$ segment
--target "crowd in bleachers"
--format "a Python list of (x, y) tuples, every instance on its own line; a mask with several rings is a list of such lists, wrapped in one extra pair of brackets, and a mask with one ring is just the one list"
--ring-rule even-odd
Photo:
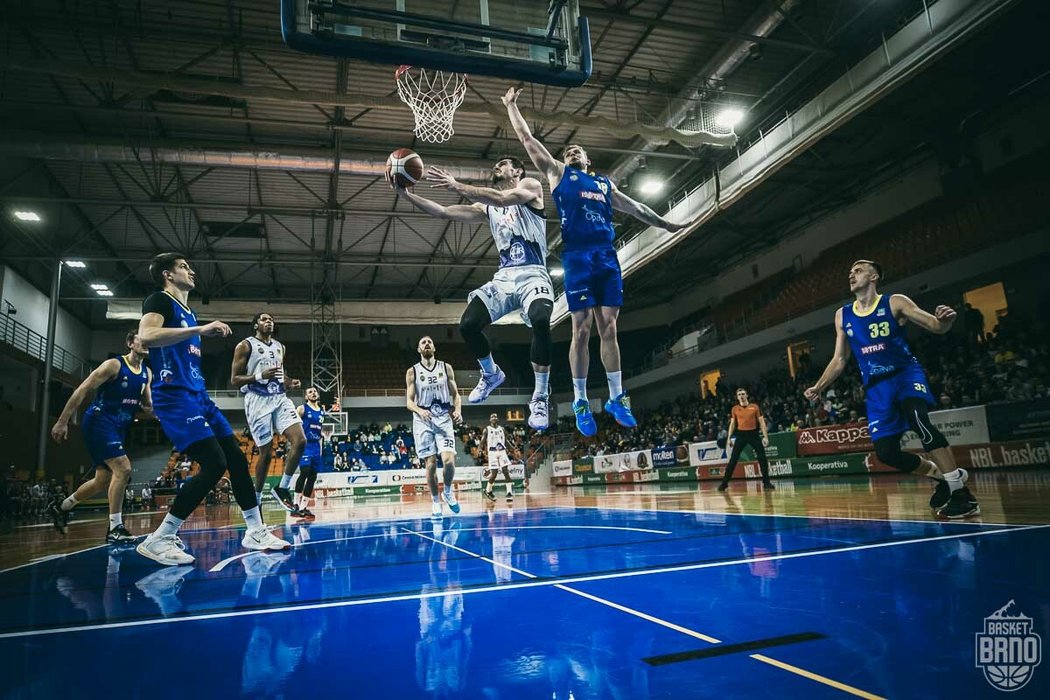
[[(824, 365), (815, 366), (804, 357), (794, 380), (783, 370), (773, 370), (752, 381), (727, 377), (715, 387), (717, 393), (702, 398), (696, 393), (680, 397), (652, 411), (640, 411), (640, 425), (632, 431), (618, 427), (606, 414), (598, 414), (600, 433), (592, 442), (577, 438), (573, 452), (576, 458), (699, 441), (725, 439), (736, 387), (743, 386), (763, 411), (770, 433), (865, 420), (864, 393), (854, 359), (836, 383), (816, 402), (807, 401), (802, 392), (819, 377)], [(1050, 398), (1050, 330), (1045, 325), (1005, 315), (986, 337), (960, 323), (951, 333), (941, 336), (924, 333), (911, 337), (912, 348), (926, 368), (936, 404), (934, 410), (983, 404), (1000, 401)], [(559, 430), (572, 431), (572, 417), (563, 417)]]

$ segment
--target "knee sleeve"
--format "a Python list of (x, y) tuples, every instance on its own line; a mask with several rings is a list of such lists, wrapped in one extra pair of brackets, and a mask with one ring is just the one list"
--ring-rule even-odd
[(475, 357), (479, 359), (488, 356), (491, 351), (488, 341), (483, 332), (484, 328), (491, 324), (492, 320), (488, 310), (480, 298), (475, 297), (468, 305), (460, 321), (460, 329), (461, 335)]
[(186, 519), (214, 487), (227, 469), (226, 455), (216, 439), (208, 438), (190, 445), (185, 451), (200, 467), (199, 473), (184, 484), (170, 508), (170, 513), (179, 519)]
[(531, 362), (541, 366), (549, 366), (551, 362), (551, 346), (550, 321), (553, 309), (553, 303), (546, 299), (538, 299), (529, 306), (527, 313), (532, 327), (533, 337), (531, 349)]
[(921, 463), (920, 458), (916, 455), (902, 451), (900, 445), (900, 436), (893, 436), (875, 440), (874, 444), (876, 455), (881, 462), (902, 472), (911, 472), (918, 468)]
[(930, 421), (927, 403), (921, 399), (915, 398), (907, 398), (900, 405), (909, 426), (919, 437), (924, 451), (929, 452), (936, 449), (950, 446), (941, 432)]

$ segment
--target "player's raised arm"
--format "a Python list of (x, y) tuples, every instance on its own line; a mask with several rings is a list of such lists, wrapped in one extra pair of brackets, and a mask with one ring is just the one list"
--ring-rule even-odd
[(535, 166), (546, 175), (552, 189), (557, 186), (564, 170), (564, 164), (555, 159), (540, 141), (534, 137), (525, 119), (521, 114), (517, 104), (517, 99), (522, 89), (514, 88), (509, 88), (501, 99), (508, 111), (508, 116), (515, 133)]
[(100, 386), (116, 377), (120, 370), (120, 361), (114, 358), (105, 361), (92, 371), (89, 375), (77, 388), (66, 403), (51, 431), (52, 438), (57, 442), (61, 442), (66, 439), (68, 431), (68, 422), (78, 410), (90, 392), (97, 390)]
[(825, 389), (833, 383), (843, 372), (849, 359), (851, 352), (846, 335), (842, 328), (842, 311), (840, 307), (835, 314), (836, 341), (834, 353), (825, 370), (817, 383), (805, 390), (804, 395), (808, 400), (816, 400)]
[(635, 200), (624, 194), (613, 184), (611, 202), (613, 209), (630, 215), (652, 226), (664, 229), (670, 232), (675, 232), (685, 228), (686, 224), (679, 224), (673, 223), (660, 216), (648, 206)]
[(423, 212), (435, 218), (466, 223), (481, 223), (487, 220), (483, 206), (479, 204), (444, 206), (426, 198), (416, 195), (408, 190), (392, 183), (390, 184), (398, 193)]
[(432, 166), (427, 172), (427, 180), (433, 182), (432, 187), (439, 187), (451, 190), (472, 201), (481, 204), (502, 207), (528, 203), (538, 201), (542, 207), (542, 186), (539, 181), (533, 178), (524, 178), (515, 189), (499, 190), (494, 188), (473, 186), (462, 183), (457, 180), (448, 172)]
[(944, 305), (938, 305), (932, 314), (921, 309), (915, 302), (905, 295), (895, 294), (890, 297), (890, 307), (896, 317), (903, 317), (928, 331), (937, 334), (945, 334), (950, 330), (957, 316), (956, 312), (952, 307)]

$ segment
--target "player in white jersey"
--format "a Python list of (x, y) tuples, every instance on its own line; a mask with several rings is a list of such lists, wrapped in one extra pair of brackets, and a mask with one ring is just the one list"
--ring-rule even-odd
[[(452, 368), (436, 358), (434, 341), (427, 335), (420, 339), (417, 348), (421, 360), (406, 371), (406, 405), (413, 415), (413, 432), (416, 454), (425, 464), (432, 500), (432, 518), (442, 517), (441, 497), (447, 503), (452, 513), (459, 513), (460, 507), (453, 490), (453, 481), (455, 472), (456, 440), (454, 424), (462, 422), (461, 401)], [(436, 465), (439, 454), (443, 465), (443, 492), (439, 491)]]
[(483, 471), (488, 475), (484, 493), (485, 497), (492, 501), (496, 501), (493, 491), (493, 486), (500, 469), (506, 480), (506, 499), (509, 501), (513, 500), (513, 493), (512, 482), (509, 467), (511, 462), (508, 455), (507, 442), (504, 428), (499, 425), (499, 419), (497, 413), (491, 413), (489, 425), (485, 428), (485, 441), (488, 455), (487, 466)]
[(285, 509), (294, 514), (297, 510), (289, 488), (303, 452), (306, 441), (301, 419), (285, 388), (298, 389), (301, 385), (300, 380), (286, 378), (284, 373), (285, 347), (273, 337), (275, 322), (271, 314), (261, 311), (253, 320), (254, 335), (242, 341), (236, 346), (231, 367), (231, 385), (240, 388), (244, 395), (245, 413), (251, 434), (259, 450), (255, 466), (255, 490), (260, 503), (270, 463), (275, 433), (283, 435), (288, 442), (283, 475), (279, 486), (273, 488), (273, 494)]
[(546, 266), (547, 244), (542, 184), (534, 178), (526, 177), (523, 162), (508, 156), (497, 161), (492, 170), (492, 188), (462, 184), (442, 169), (432, 168), (427, 173), (429, 180), (470, 200), (474, 204), (443, 206), (390, 183), (403, 196), (422, 211), (438, 218), (470, 223), (488, 223), (499, 255), (499, 268), (491, 281), (470, 293), (467, 307), (460, 321), (461, 335), (481, 366), (481, 378), (468, 397), (471, 403), (481, 403), (507, 378), (494, 359), (483, 329), (512, 311), (519, 311), (533, 332), (531, 356), (536, 386), (529, 404), (529, 427), (544, 431), (549, 425), (548, 393), (551, 358), (550, 319), (554, 301), (552, 280)]

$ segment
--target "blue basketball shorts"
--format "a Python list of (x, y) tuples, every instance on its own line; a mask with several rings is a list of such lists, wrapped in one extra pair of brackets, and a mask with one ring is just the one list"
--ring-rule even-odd
[(564, 285), (568, 309), (574, 311), (597, 307), (623, 307), (623, 283), (621, 269), (615, 250), (610, 246), (580, 250), (565, 251), (562, 256), (564, 272)]
[(901, 402), (909, 398), (920, 398), (932, 406), (934, 402), (928, 380), (922, 368), (916, 364), (905, 368), (900, 372), (867, 388), (865, 393), (869, 432), (872, 440), (900, 435), (911, 429), (901, 408)]
[(221, 438), (233, 434), (233, 429), (206, 392), (195, 392), (180, 388), (169, 388), (153, 390), (154, 412), (166, 435), (178, 451), (183, 451), (192, 444), (211, 437)]
[(92, 467), (110, 469), (104, 461), (126, 455), (125, 442), (127, 431), (127, 426), (123, 425), (102, 413), (89, 411), (83, 416), (81, 427), (85, 444), (91, 459)]

